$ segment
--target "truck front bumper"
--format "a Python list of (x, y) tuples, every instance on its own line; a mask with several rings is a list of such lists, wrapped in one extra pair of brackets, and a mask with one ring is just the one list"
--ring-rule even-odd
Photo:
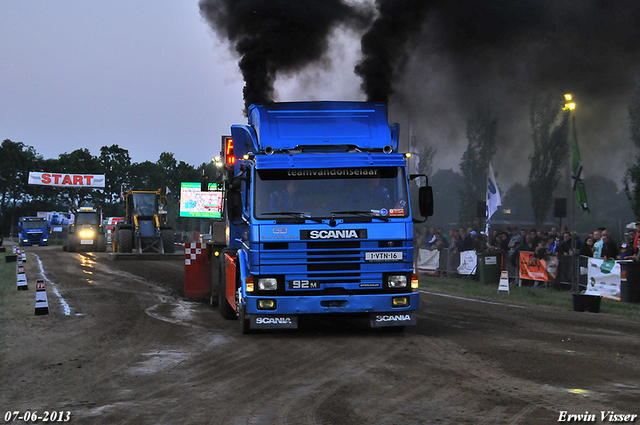
[[(383, 294), (351, 295), (325, 295), (293, 296), (272, 296), (265, 295), (255, 296), (251, 295), (246, 298), (246, 312), (250, 314), (284, 315), (299, 314), (322, 314), (394, 312), (405, 312), (417, 310), (419, 305), (419, 291), (409, 293)], [(270, 309), (259, 308), (260, 300), (275, 300), (275, 307)]]

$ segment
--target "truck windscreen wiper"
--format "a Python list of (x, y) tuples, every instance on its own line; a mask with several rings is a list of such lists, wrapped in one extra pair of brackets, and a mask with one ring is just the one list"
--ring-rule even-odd
[(302, 212), (286, 211), (282, 211), (280, 212), (268, 212), (260, 214), (262, 215), (287, 215), (292, 216), (297, 218), (308, 219), (314, 221), (318, 223), (322, 223), (322, 219), (316, 218), (314, 218), (307, 214)]
[(361, 210), (363, 211), (355, 210), (348, 210), (346, 211), (332, 211), (331, 214), (342, 214), (357, 215), (362, 217), (373, 218), (379, 219), (386, 222), (389, 221), (389, 218), (385, 216), (374, 215), (374, 213), (370, 211)]

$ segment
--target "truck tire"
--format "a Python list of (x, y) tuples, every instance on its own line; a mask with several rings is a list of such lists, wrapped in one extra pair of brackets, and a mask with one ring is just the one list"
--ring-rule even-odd
[(244, 334), (250, 334), (254, 332), (254, 330), (250, 328), (250, 320), (247, 319), (245, 313), (245, 306), (244, 304), (240, 304), (238, 308), (238, 319), (241, 333)]
[(133, 246), (133, 234), (131, 230), (127, 229), (120, 229), (118, 232), (118, 245), (117, 245), (119, 253), (131, 253)]
[(72, 233), (68, 235), (67, 242), (67, 251), (70, 252), (76, 252), (78, 248), (78, 239), (77, 235)]
[[(212, 308), (216, 308), (219, 304), (219, 293), (220, 267), (215, 268), (214, 262), (218, 262), (221, 261), (220, 256), (212, 256), (212, 261), (211, 268), (212, 266), (211, 284), (211, 288), (209, 300), (209, 303)], [(218, 273), (217, 280), (214, 274), (216, 270)]]
[(175, 251), (175, 243), (174, 234), (172, 230), (170, 229), (165, 229), (161, 231), (161, 235), (163, 247), (165, 253), (174, 253)]
[(209, 299), (209, 305), (213, 308), (217, 307), (219, 303), (219, 300), (218, 295), (219, 295), (218, 291), (215, 291), (215, 287), (212, 283), (212, 286)]
[(220, 315), (225, 319), (232, 320), (237, 318), (235, 310), (231, 306), (226, 298), (226, 270), (225, 259), (224, 255), (225, 253), (224, 250), (221, 257), (220, 274), (220, 278), (218, 294), (219, 308)]
[(106, 234), (99, 234), (97, 238), (97, 251), (100, 252), (106, 252), (107, 248)]

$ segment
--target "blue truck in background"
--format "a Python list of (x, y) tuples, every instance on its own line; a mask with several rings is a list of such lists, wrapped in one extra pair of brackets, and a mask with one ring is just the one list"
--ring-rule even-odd
[(19, 245), (24, 246), (44, 245), (48, 245), (48, 238), (49, 224), (46, 218), (42, 217), (20, 217), (18, 225), (18, 229)]
[[(249, 333), (256, 329), (274, 329), (297, 328), (300, 318), (307, 315), (360, 315), (366, 317), (371, 327), (394, 327), (395, 331), (416, 323), (419, 305), (418, 278), (413, 272), (413, 222), (424, 222), (433, 212), (433, 195), (426, 176), (407, 173), (407, 158), (411, 155), (398, 152), (399, 124), (389, 125), (386, 104), (363, 102), (326, 102), (286, 102), (249, 106), (248, 125), (232, 125), (230, 138), (223, 148), (225, 175), (226, 246), (215, 260), (219, 262), (218, 302), (220, 314), (227, 319), (238, 319), (242, 333)], [(416, 218), (412, 217), (411, 191), (415, 196), (413, 202)]]

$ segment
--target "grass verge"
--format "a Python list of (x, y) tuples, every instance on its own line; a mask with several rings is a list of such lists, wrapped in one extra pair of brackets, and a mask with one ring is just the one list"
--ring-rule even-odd
[(16, 262), (7, 263), (5, 257), (7, 255), (12, 255), (12, 251), (10, 245), (9, 247), (5, 246), (8, 252), (0, 253), (0, 307), (4, 307), (5, 304), (8, 297), (9, 291), (16, 291)]
[[(483, 284), (476, 280), (453, 278), (444, 278), (425, 275), (420, 275), (419, 282), (420, 289), (433, 292), (468, 297), (491, 301), (506, 302), (514, 304), (547, 306), (565, 309), (573, 309), (573, 301), (572, 296), (568, 291), (549, 288), (536, 288), (524, 286), (510, 285), (510, 292), (497, 292), (498, 284)], [(615, 301), (603, 298), (601, 302), (600, 313), (627, 317), (636, 319), (640, 319), (640, 304)]]

